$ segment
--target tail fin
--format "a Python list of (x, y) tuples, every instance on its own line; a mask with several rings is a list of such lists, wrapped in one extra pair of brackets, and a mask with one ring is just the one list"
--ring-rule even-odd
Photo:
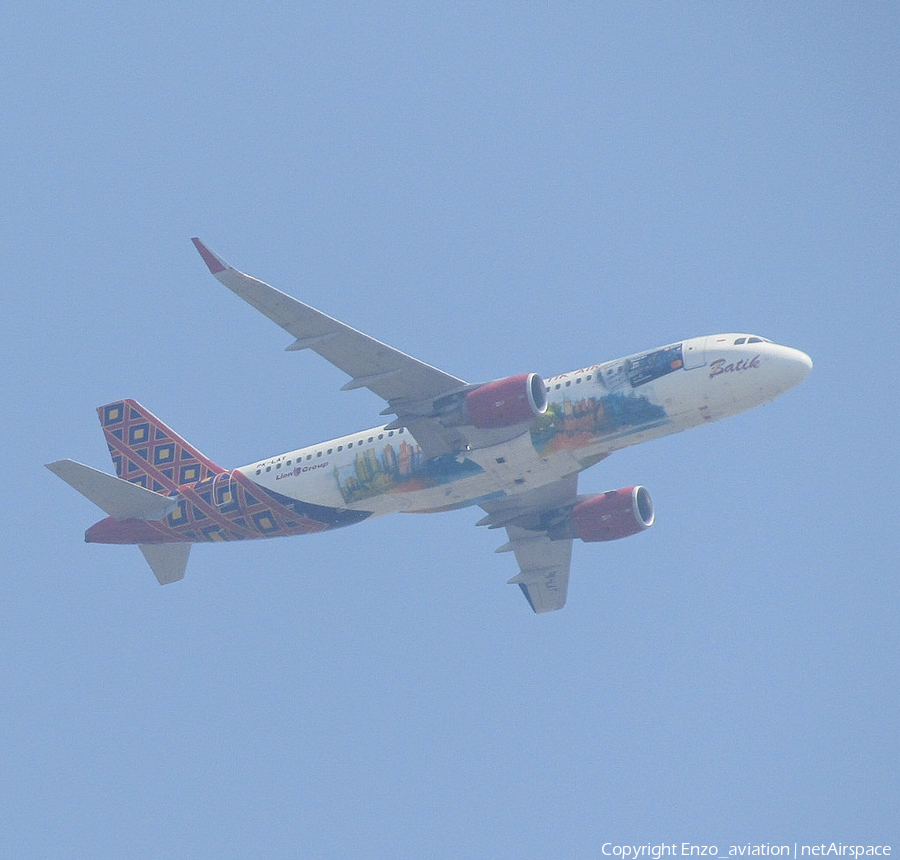
[(224, 471), (178, 435), (136, 401), (128, 399), (114, 402), (98, 408), (98, 414), (118, 477), (156, 492), (170, 492), (180, 485), (194, 483)]

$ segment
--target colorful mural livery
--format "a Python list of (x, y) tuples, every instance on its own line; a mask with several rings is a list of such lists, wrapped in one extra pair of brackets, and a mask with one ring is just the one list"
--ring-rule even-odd
[(397, 449), (390, 443), (379, 449), (373, 447), (357, 451), (355, 460), (349, 464), (335, 467), (334, 474), (339, 488), (346, 504), (352, 504), (385, 493), (412, 492), (437, 486), (482, 473), (483, 469), (476, 463), (468, 459), (459, 460), (451, 455), (429, 459), (425, 457), (420, 446), (403, 440)]
[(625, 432), (632, 432), (637, 428), (650, 428), (660, 426), (669, 420), (665, 408), (652, 402), (647, 394), (638, 393), (634, 390), (683, 367), (682, 343), (601, 365), (599, 365), (594, 386), (606, 390), (606, 394), (582, 396), (579, 400), (564, 395), (562, 400), (552, 400), (545, 414), (536, 420), (531, 429), (532, 444), (541, 456), (560, 450), (573, 451), (586, 446), (601, 437), (610, 437)]
[[(519, 573), (507, 581), (518, 586), (534, 612), (551, 612), (565, 605), (573, 540), (593, 543), (629, 537), (654, 525), (653, 505), (648, 490), (636, 484), (598, 494), (579, 494), (577, 474), (623, 448), (726, 417), (772, 400), (801, 381), (813, 366), (807, 354), (751, 334), (727, 333), (697, 337), (546, 379), (531, 371), (474, 384), (395, 349), (230, 266), (195, 237), (194, 243), (210, 272), (220, 283), (295, 338), (288, 351), (312, 350), (350, 377), (341, 390), (367, 389), (386, 403), (379, 415), (392, 417), (383, 425), (228, 470), (216, 465), (134, 400), (119, 400), (100, 408), (99, 414), (116, 475), (65, 458), (46, 465), (50, 470), (108, 514), (84, 532), (87, 543), (137, 544), (161, 585), (183, 578), (192, 544), (322, 532), (390, 513), (428, 513), (476, 505), (484, 511), (476, 525), (505, 530), (508, 540), (497, 552), (512, 552)], [(294, 421), (297, 407), (287, 404)]]
[(615, 392), (601, 397), (590, 396), (574, 401), (566, 398), (561, 402), (552, 402), (543, 416), (536, 420), (531, 430), (532, 443), (540, 455), (562, 450), (575, 450), (585, 447), (598, 438), (611, 436), (619, 432), (633, 431), (637, 427), (655, 427), (667, 422), (668, 417), (664, 408), (653, 403), (645, 396)]
[(684, 364), (683, 357), (683, 344), (677, 344), (639, 354), (617, 361), (607, 362), (600, 366), (602, 381), (608, 390), (617, 390), (621, 388), (636, 388), (682, 368)]

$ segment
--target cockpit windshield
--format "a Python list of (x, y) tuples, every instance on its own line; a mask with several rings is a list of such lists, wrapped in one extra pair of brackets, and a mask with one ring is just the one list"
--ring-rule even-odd
[(756, 336), (747, 335), (739, 337), (734, 340), (734, 345), (739, 345), (755, 343), (773, 343), (768, 339)]

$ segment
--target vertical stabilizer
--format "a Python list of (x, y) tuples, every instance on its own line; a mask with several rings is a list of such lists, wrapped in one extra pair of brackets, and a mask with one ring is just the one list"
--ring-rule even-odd
[(184, 484), (191, 484), (224, 471), (188, 443), (135, 400), (121, 400), (98, 408), (98, 414), (118, 477), (159, 493), (167, 493)]

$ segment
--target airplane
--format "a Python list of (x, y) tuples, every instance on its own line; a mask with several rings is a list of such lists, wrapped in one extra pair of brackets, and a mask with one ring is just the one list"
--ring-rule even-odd
[(86, 530), (85, 542), (138, 545), (161, 585), (183, 579), (192, 544), (315, 533), (351, 525), (392, 512), (427, 513), (477, 506), (485, 513), (476, 525), (506, 530), (507, 542), (495, 551), (513, 553), (520, 571), (508, 581), (518, 585), (535, 614), (558, 610), (566, 603), (573, 541), (602, 542), (633, 536), (654, 525), (655, 511), (649, 491), (640, 484), (597, 494), (578, 494), (578, 474), (623, 448), (722, 419), (770, 401), (802, 381), (813, 367), (808, 354), (753, 334), (729, 333), (697, 337), (543, 379), (533, 371), (474, 385), (409, 356), (237, 270), (194, 237), (193, 243), (214, 278), (295, 338), (286, 350), (313, 350), (351, 377), (341, 390), (367, 388), (387, 402), (381, 415), (394, 417), (381, 425), (230, 469), (217, 466), (135, 400), (119, 400), (97, 408), (116, 476), (67, 459), (46, 466), (109, 515)]

